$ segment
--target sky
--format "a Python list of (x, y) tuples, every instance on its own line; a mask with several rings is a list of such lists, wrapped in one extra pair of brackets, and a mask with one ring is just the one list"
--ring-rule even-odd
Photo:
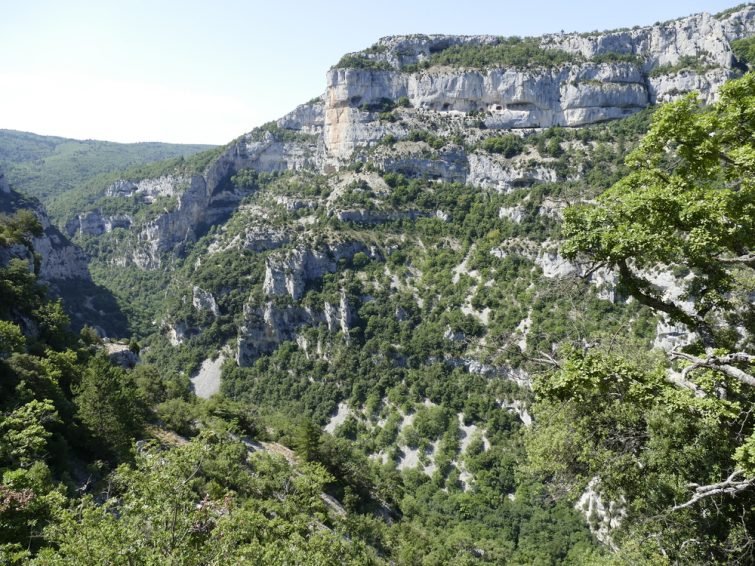
[(435, 1), (385, 0), (374, 2), (261, 0), (66, 0), (4, 0), (0, 24), (0, 128), (82, 139), (96, 139), (124, 142), (152, 141), (223, 144), (261, 124), (281, 116), (325, 91), (325, 72), (345, 53), (364, 49), (385, 35), (416, 33), (481, 34), (530, 36), (559, 32), (583, 32), (651, 24), (704, 11), (716, 13), (740, 3), (735, 0), (636, 0), (632, 2), (583, 1)]

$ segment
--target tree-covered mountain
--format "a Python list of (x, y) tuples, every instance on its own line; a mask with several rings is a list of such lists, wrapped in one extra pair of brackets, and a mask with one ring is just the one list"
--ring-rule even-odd
[(51, 199), (75, 188), (100, 175), (122, 170), (129, 167), (177, 157), (186, 157), (213, 148), (209, 145), (193, 144), (174, 144), (151, 142), (125, 144), (94, 140), (77, 140), (10, 130), (0, 130), (0, 166), (12, 180), (15, 188), (46, 203)]
[[(115, 172), (49, 201), (60, 227), (85, 253), (93, 282), (112, 293), (127, 321), (118, 333), (131, 341), (106, 348), (139, 355), (134, 370), (109, 366), (90, 328), (66, 343), (78, 356), (69, 392), (21, 396), (29, 388), (16, 356), (51, 356), (62, 348), (23, 326), (24, 315), (6, 312), (11, 357), (0, 359), (15, 384), (2, 418), (13, 424), (29, 403), (69, 399), (64, 431), (75, 425), (95, 436), (97, 455), (71, 450), (59, 461), (45, 455), (46, 419), (36, 441), (50, 481), (23, 492), (13, 473), (25, 478), (30, 460), (5, 460), (6, 521), (15, 521), (4, 551), (42, 563), (304, 563), (499, 564), (752, 563), (755, 537), (752, 403), (755, 320), (753, 265), (755, 77), (747, 72), (755, 26), (755, 5), (743, 5), (714, 16), (703, 14), (641, 28), (529, 38), (406, 36), (384, 38), (363, 52), (347, 55), (328, 72), (325, 94), (213, 151)], [(37, 515), (18, 499), (57, 497)], [(6, 220), (9, 233), (24, 238), (24, 216)]]

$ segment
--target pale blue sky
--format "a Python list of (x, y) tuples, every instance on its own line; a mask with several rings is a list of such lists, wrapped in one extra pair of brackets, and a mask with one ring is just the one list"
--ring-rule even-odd
[(45, 134), (122, 141), (161, 141), (223, 144), (262, 123), (276, 118), (325, 90), (324, 72), (345, 53), (365, 48), (384, 35), (411, 33), (495, 34), (528, 36), (561, 31), (589, 31), (643, 25), (704, 11), (715, 13), (738, 4), (734, 1), (700, 0), (637, 0), (633, 2), (482, 1), (435, 1), (320, 2), (212, 0), (122, 0), (116, 1), (6, 0), (0, 15), (0, 127)]

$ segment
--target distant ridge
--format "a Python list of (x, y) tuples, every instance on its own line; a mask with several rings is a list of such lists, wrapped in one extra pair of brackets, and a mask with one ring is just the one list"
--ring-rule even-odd
[(129, 167), (182, 156), (186, 157), (216, 146), (201, 144), (178, 144), (154, 142), (121, 143), (97, 140), (79, 140), (55, 136), (48, 136), (8, 129), (0, 129), (0, 165), (16, 189), (38, 198), (44, 202), (72, 188), (97, 175), (123, 169)]

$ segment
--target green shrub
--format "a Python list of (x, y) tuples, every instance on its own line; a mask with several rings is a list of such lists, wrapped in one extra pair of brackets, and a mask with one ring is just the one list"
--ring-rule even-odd
[(481, 145), (482, 149), (491, 153), (501, 154), (507, 158), (511, 158), (522, 153), (525, 144), (520, 137), (514, 134), (508, 134), (503, 136), (485, 138)]
[[(541, 48), (538, 38), (527, 38), (512, 37), (502, 38), (495, 45), (479, 45), (469, 44), (452, 46), (431, 55), (424, 67), (445, 66), (481, 69), (496, 67), (533, 68), (538, 67), (555, 67), (568, 63), (576, 62), (579, 57), (561, 50)], [(405, 70), (414, 71), (418, 67), (406, 67)]]
[(343, 56), (335, 66), (335, 68), (363, 69), (370, 70), (392, 70), (391, 65), (386, 61), (380, 61), (372, 59), (360, 54), (348, 54)]

